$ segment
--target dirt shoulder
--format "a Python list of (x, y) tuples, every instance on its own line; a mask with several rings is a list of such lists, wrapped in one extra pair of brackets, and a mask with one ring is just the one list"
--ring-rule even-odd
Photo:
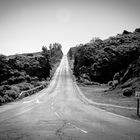
[(134, 119), (140, 120), (140, 117), (137, 116), (136, 113), (137, 100), (136, 99), (134, 96), (130, 97), (125, 97), (121, 94), (119, 94), (119, 91), (122, 89), (117, 89), (113, 91), (108, 91), (108, 89), (109, 87), (104, 85), (98, 86), (100, 85), (89, 85), (87, 86), (79, 84), (78, 85), (85, 96), (87, 98), (93, 101), (93, 105), (104, 110), (120, 115)]

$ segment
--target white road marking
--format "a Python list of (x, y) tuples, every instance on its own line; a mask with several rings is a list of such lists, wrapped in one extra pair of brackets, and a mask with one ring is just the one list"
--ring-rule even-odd
[(83, 132), (84, 133), (88, 133), (88, 132), (80, 128), (73, 124), (69, 123), (68, 124), (73, 126), (75, 128)]
[(34, 102), (35, 101), (37, 103), (41, 103), (38, 99), (34, 99), (32, 100), (24, 101), (23, 104), (30, 103), (30, 102)]
[(80, 128), (75, 126), (75, 128), (76, 128), (84, 133), (88, 133), (88, 132)]
[(37, 98), (36, 103), (41, 103)]
[(54, 112), (57, 117), (60, 118), (60, 115), (56, 112)]

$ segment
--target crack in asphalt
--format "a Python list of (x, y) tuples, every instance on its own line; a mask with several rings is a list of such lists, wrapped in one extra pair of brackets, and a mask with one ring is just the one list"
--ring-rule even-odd
[(66, 125), (72, 125), (70, 123), (65, 120), (63, 120), (63, 125), (57, 129), (55, 134), (59, 137), (60, 140), (65, 140), (63, 139), (67, 138), (67, 140), (80, 140), (80, 138), (78, 137), (70, 136), (66, 134), (63, 130), (68, 126)]
[(83, 133), (88, 133), (88, 132), (80, 128), (66, 120), (63, 120), (61, 116), (58, 112), (54, 111), (54, 101), (53, 103), (54, 97), (52, 97), (52, 99), (51, 108), (54, 113), (57, 117), (59, 121), (63, 122), (63, 125), (56, 130), (55, 132), (56, 136), (58, 136), (60, 140), (64, 140), (66, 138), (68, 140), (80, 140), (80, 138), (78, 137), (70, 136), (64, 132), (65, 129), (69, 126), (70, 126), (75, 129), (82, 132)]

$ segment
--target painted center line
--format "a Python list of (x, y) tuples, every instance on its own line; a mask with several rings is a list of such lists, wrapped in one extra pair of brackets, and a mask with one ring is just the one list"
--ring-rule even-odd
[(80, 128), (75, 126), (75, 128), (83, 132), (84, 133), (88, 133), (88, 132)]
[(78, 127), (77, 126), (70, 123), (67, 124), (74, 126), (73, 127), (79, 130), (84, 133), (88, 133), (88, 132)]
[(60, 115), (56, 112), (54, 112), (57, 117), (60, 118)]

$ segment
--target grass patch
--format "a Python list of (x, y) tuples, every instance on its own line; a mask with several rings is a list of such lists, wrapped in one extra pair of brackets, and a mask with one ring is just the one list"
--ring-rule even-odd
[[(96, 104), (93, 106), (95, 106), (104, 110), (117, 114), (134, 119), (140, 120), (140, 118), (136, 116), (136, 109), (130, 109), (117, 107), (118, 106), (128, 107), (132, 108), (136, 108), (137, 101), (135, 97), (134, 96), (128, 97), (123, 96), (121, 92), (122, 92), (121, 89), (117, 89), (112, 91), (108, 91), (108, 88), (110, 87), (103, 85), (99, 86), (95, 85), (89, 86), (84, 86), (80, 84), (78, 84), (78, 85), (82, 91), (85, 96), (89, 99), (95, 102), (100, 103), (102, 104), (98, 105)], [(107, 104), (116, 105), (116, 107), (114, 107), (105, 105), (103, 104)]]

